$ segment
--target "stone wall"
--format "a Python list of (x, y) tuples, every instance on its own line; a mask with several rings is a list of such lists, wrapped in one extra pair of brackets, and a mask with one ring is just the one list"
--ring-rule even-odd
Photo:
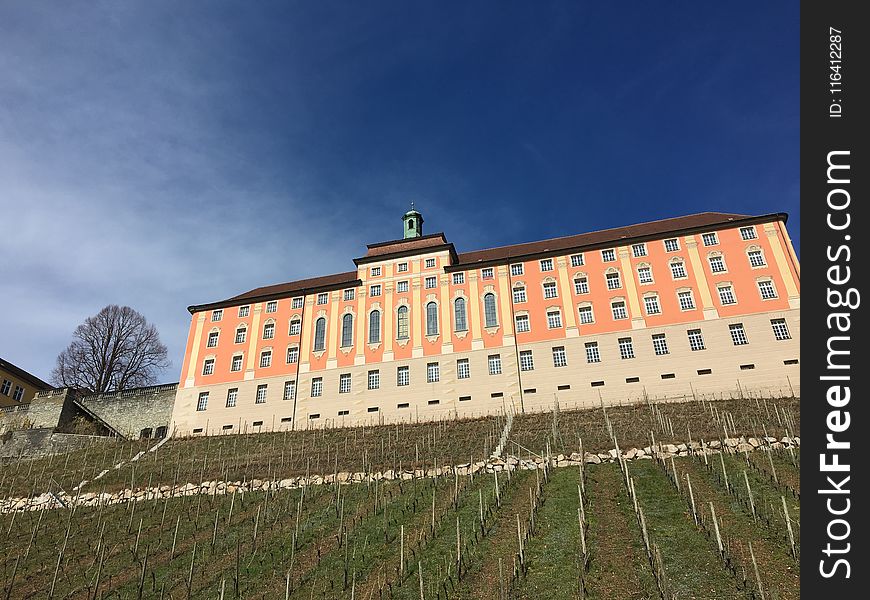
[(76, 413), (72, 400), (77, 392), (71, 388), (60, 388), (46, 391), (38, 392), (30, 405), (28, 416), (31, 426), (36, 429), (45, 428), (54, 429), (65, 426), (71, 422)]
[(146, 437), (164, 437), (168, 433), (178, 384), (165, 384), (110, 393), (81, 396), (77, 401), (86, 411), (97, 417), (127, 439), (138, 439), (144, 431), (151, 431)]
[(104, 436), (93, 436), (59, 433), (55, 433), (52, 428), (37, 428), (12, 431), (0, 436), (0, 460), (20, 458), (21, 457), (32, 458), (65, 453), (80, 449), (92, 444), (101, 443), (110, 439)]

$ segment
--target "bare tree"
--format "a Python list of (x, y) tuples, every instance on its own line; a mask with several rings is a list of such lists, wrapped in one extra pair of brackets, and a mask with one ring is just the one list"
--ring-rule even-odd
[(109, 305), (77, 327), (73, 334), (73, 341), (57, 358), (56, 365), (52, 373), (52, 382), (58, 386), (84, 388), (97, 393), (108, 392), (155, 384), (158, 372), (168, 366), (166, 346), (161, 343), (156, 327), (148, 322), (142, 314), (127, 306)]

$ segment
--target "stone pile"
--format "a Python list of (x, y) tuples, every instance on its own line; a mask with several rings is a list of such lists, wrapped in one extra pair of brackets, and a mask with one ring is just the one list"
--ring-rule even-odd
[[(390, 469), (373, 473), (357, 472), (340, 472), (336, 474), (301, 476), (273, 480), (229, 481), (207, 481), (199, 484), (191, 483), (157, 486), (141, 489), (127, 489), (112, 493), (78, 492), (74, 494), (48, 492), (32, 497), (16, 497), (0, 500), (0, 514), (50, 509), (71, 506), (96, 506), (198, 495), (216, 495), (296, 489), (313, 485), (349, 484), (400, 479), (404, 480), (498, 472), (509, 470), (542, 468), (546, 462), (555, 467), (566, 467), (617, 461), (619, 453), (615, 448), (606, 452), (561, 454), (549, 457), (533, 456), (525, 458), (509, 455), (504, 459), (500, 458), (435, 468), (397, 471)], [(658, 444), (654, 447), (631, 448), (622, 452), (624, 460), (636, 460), (720, 453), (724, 444), (728, 453), (750, 452), (762, 447), (777, 449), (800, 446), (800, 437), (778, 437), (748, 438), (741, 437), (707, 442), (693, 442), (677, 444)]]

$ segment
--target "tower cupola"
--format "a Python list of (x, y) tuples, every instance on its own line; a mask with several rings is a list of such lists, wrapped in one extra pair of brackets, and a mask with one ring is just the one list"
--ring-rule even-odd
[(423, 219), (422, 214), (414, 209), (414, 205), (412, 201), (410, 210), (404, 214), (402, 218), (403, 222), (403, 238), (406, 239), (420, 237), (423, 235)]

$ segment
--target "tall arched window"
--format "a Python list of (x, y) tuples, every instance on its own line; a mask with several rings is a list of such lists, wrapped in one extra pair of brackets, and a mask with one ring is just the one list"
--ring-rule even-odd
[(374, 309), (369, 316), (369, 343), (373, 344), (375, 343), (379, 343), (381, 338), (380, 329), (380, 311)]
[(323, 351), (325, 348), (325, 341), (326, 319), (323, 317), (316, 319), (315, 328), (314, 351)]
[(427, 335), (438, 335), (438, 305), (434, 302), (429, 302), (426, 306), (426, 324)]
[(403, 305), (398, 308), (397, 315), (397, 339), (409, 339), (409, 308)]
[(454, 311), (455, 331), (466, 331), (467, 329), (466, 302), (464, 297), (457, 297), (454, 302)]
[(495, 295), (492, 293), (487, 293), (484, 298), (485, 327), (496, 327), (498, 324)]
[(353, 345), (353, 315), (349, 313), (342, 316), (342, 328), (341, 347), (349, 347)]

